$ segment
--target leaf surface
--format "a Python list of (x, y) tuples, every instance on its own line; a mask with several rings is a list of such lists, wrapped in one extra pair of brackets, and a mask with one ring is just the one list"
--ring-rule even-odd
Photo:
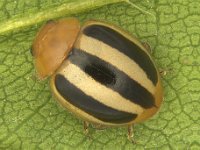
[[(121, 0), (84, 0), (86, 1), (79, 0), (75, 1), (71, 0), (34, 0), (30, 1), (20, 0), (13, 1), (5, 0), (1, 0), (0, 3), (0, 148), (5, 149), (114, 149), (118, 150), (125, 149), (193, 149), (195, 150), (200, 148), (200, 63), (200, 27), (199, 23), (200, 17), (200, 2), (187, 0), (159, 0), (145, 1), (133, 0), (132, 3), (149, 12), (155, 16), (149, 15), (142, 12), (125, 2), (117, 3)], [(135, 125), (134, 130), (134, 137), (138, 144), (132, 144), (127, 139), (126, 132), (126, 128), (108, 128), (104, 130), (100, 130), (90, 129), (90, 137), (86, 136), (83, 131), (82, 122), (57, 104), (51, 94), (48, 80), (40, 82), (36, 80), (33, 59), (30, 53), (30, 49), (33, 40), (39, 28), (46, 20), (70, 16), (78, 17), (81, 22), (91, 19), (101, 20), (113, 23), (126, 30), (151, 46), (156, 62), (161, 69), (167, 70), (167, 74), (162, 78), (165, 94), (164, 102), (158, 114), (146, 122)]]

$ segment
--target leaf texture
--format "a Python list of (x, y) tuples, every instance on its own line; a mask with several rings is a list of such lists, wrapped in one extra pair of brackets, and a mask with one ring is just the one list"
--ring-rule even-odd
[[(180, 0), (142, 0), (144, 1), (136, 0), (130, 1), (142, 9), (151, 13), (152, 15), (146, 14), (133, 7), (126, 2), (118, 3), (120, 0), (103, 1), (97, 0), (76, 1), (70, 0), (34, 0), (30, 1), (20, 0), (13, 1), (5, 0), (1, 0), (0, 3), (0, 149), (104, 149), (114, 149), (118, 150), (133, 149), (190, 149), (195, 150), (200, 149), (200, 60), (200, 27), (199, 23), (200, 17), (200, 1)], [(59, 106), (52, 96), (51, 93), (48, 80), (40, 82), (36, 80), (33, 59), (30, 53), (30, 49), (33, 40), (40, 27), (46, 20), (71, 16), (79, 18), (81, 22), (91, 19), (102, 20), (115, 24), (126, 30), (151, 46), (155, 60), (160, 68), (167, 71), (166, 75), (162, 77), (165, 94), (164, 101), (159, 113), (146, 122), (135, 125), (134, 130), (134, 137), (138, 144), (133, 144), (127, 140), (126, 132), (127, 128), (107, 128), (104, 130), (96, 130), (91, 127), (89, 136), (86, 136), (83, 131), (82, 122), (70, 113)], [(65, 8), (69, 8), (70, 11), (60, 11), (61, 5)]]

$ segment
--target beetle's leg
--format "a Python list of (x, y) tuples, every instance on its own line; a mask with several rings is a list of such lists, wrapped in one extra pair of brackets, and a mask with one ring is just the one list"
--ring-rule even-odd
[(56, 21), (51, 19), (49, 20), (48, 21), (47, 19), (46, 24), (56, 24)]
[(83, 121), (84, 131), (85, 135), (89, 138), (90, 141), (92, 138), (90, 134), (88, 134), (89, 132), (89, 124), (90, 126), (89, 122), (85, 121)]
[(86, 121), (83, 121), (84, 129), (84, 133), (87, 134), (88, 134), (89, 130), (88, 131), (89, 125), (90, 124)]
[(30, 48), (30, 52), (32, 56), (34, 56), (33, 47), (32, 45)]
[(161, 76), (165, 76), (167, 73), (167, 71), (165, 70), (159, 69), (159, 72)]
[(135, 125), (131, 124), (133, 125), (128, 125), (128, 140), (135, 144), (136, 143), (133, 137), (134, 136), (133, 131), (133, 126)]
[(169, 73), (173, 71), (173, 68), (163, 69), (159, 68), (159, 72), (161, 76), (164, 76)]
[(152, 50), (150, 46), (147, 42), (142, 42), (142, 44), (147, 50), (151, 55), (152, 51)]

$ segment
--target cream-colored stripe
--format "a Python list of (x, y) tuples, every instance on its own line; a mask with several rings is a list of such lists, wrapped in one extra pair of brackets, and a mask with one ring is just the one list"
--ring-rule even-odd
[[(56, 97), (56, 99), (61, 105), (69, 110), (79, 117), (85, 121), (90, 121), (88, 122), (93, 123), (105, 125), (111, 125), (111, 126), (115, 125), (115, 124), (107, 122), (104, 122), (94, 117), (80, 109), (76, 107), (63, 98), (57, 90), (55, 86), (55, 82), (54, 80), (55, 76), (51, 78), (51, 88), (55, 97)], [(117, 123), (116, 125), (118, 125)]]
[(140, 66), (131, 59), (119, 51), (104, 43), (96, 39), (89, 37), (85, 35), (82, 35), (77, 43), (78, 48), (91, 54), (96, 56), (105, 61), (108, 62), (120, 70), (124, 72), (130, 77), (136, 81), (149, 91), (151, 93), (154, 95), (155, 91), (155, 87), (151, 81), (147, 76), (146, 74)]
[(63, 98), (57, 90), (55, 86), (55, 77), (54, 75), (51, 79), (51, 88), (55, 97), (56, 97), (56, 99), (61, 105), (69, 110), (82, 119), (86, 121), (88, 121), (94, 123), (105, 125), (112, 125), (112, 123), (110, 123), (104, 122), (92, 116), (80, 109), (76, 107)]
[(63, 68), (63, 69), (60, 73), (64, 75), (66, 79), (70, 81), (70, 82), (81, 90), (86, 94), (92, 97), (98, 101), (110, 107), (114, 108), (118, 110), (136, 114), (140, 114), (143, 112), (143, 108), (140, 106), (124, 98), (119, 94), (96, 81), (80, 69), (80, 68), (73, 64), (69, 63), (66, 68)]

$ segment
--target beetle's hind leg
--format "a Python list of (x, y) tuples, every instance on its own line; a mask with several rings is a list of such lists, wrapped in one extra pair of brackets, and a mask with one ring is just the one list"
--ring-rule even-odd
[(159, 68), (159, 72), (161, 76), (165, 76), (167, 74), (171, 72), (173, 72), (173, 68), (163, 69)]
[(152, 54), (152, 50), (150, 45), (146, 42), (142, 42), (142, 44), (146, 49), (148, 52), (148, 53)]
[(135, 125), (131, 124), (133, 125), (128, 125), (128, 140), (133, 143), (135, 144), (137, 142), (134, 140), (133, 127)]
[(89, 128), (88, 130), (89, 126), (89, 122), (85, 121), (83, 121), (84, 133), (87, 135), (89, 131)]
[(90, 123), (86, 121), (83, 121), (84, 135), (85, 133), (86, 137), (88, 137), (89, 140), (92, 140), (93, 139), (91, 135), (89, 133), (89, 129)]

